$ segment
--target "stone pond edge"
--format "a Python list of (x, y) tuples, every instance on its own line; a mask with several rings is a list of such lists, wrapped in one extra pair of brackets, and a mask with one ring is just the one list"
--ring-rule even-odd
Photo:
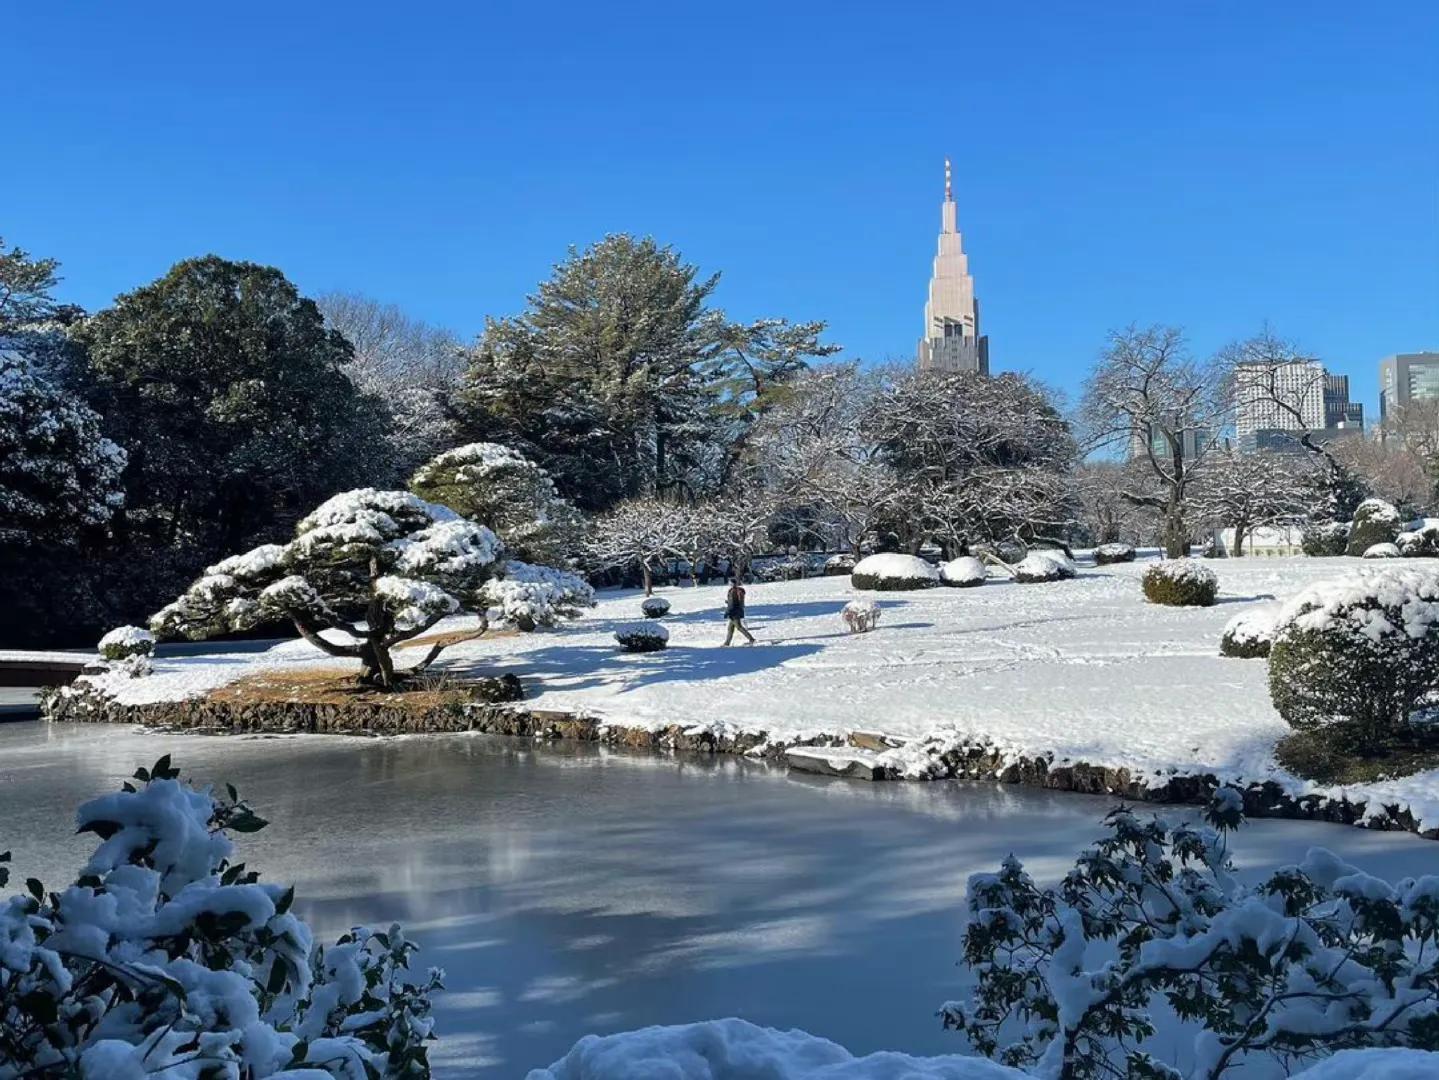
[[(1018, 758), (982, 741), (931, 740), (918, 745), (919, 757), (908, 747), (906, 770), (885, 761), (884, 753), (894, 745), (876, 736), (854, 733), (846, 738), (830, 735), (787, 741), (771, 740), (762, 732), (723, 733), (675, 724), (655, 729), (627, 726), (569, 712), (535, 709), (513, 702), (451, 702), (420, 709), (369, 702), (340, 704), (299, 701), (236, 702), (203, 697), (141, 704), (123, 704), (103, 694), (71, 687), (42, 695), (41, 715), (49, 721), (140, 725), (156, 729), (214, 734), (336, 734), (383, 736), (405, 734), (473, 732), (526, 738), (542, 741), (568, 739), (630, 749), (735, 754), (781, 762), (790, 748), (850, 746), (863, 753), (863, 761), (812, 770), (838, 777), (872, 780), (927, 779), (967, 779), (1118, 797), (1134, 802), (1204, 805), (1223, 783), (1211, 773), (1143, 775), (1128, 768), (1056, 761), (1052, 755)], [(1370, 812), (1365, 802), (1318, 794), (1293, 795), (1271, 780), (1233, 786), (1242, 793), (1246, 817), (1324, 821), (1411, 833), (1439, 841), (1439, 827), (1423, 829), (1407, 808), (1384, 804)]]

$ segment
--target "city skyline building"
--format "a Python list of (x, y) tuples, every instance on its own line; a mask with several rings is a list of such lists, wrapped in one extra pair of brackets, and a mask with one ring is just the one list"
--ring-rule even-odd
[(1379, 366), (1379, 413), (1381, 424), (1392, 413), (1418, 399), (1439, 398), (1439, 351), (1423, 351), (1414, 353), (1395, 354), (1381, 360)]
[(980, 333), (979, 306), (957, 222), (957, 207), (953, 197), (952, 162), (946, 157), (944, 200), (942, 204), (941, 228), (925, 308), (925, 330), (917, 349), (917, 366), (922, 371), (989, 373), (988, 338)]

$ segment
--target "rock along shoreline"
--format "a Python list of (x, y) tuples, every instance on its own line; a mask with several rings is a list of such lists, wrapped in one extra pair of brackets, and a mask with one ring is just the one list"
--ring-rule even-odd
[[(653, 728), (628, 726), (569, 712), (529, 708), (519, 702), (449, 701), (432, 707), (392, 706), (369, 701), (349, 703), (282, 701), (240, 702), (204, 697), (140, 704), (122, 704), (102, 694), (71, 689), (46, 692), (41, 701), (42, 718), (55, 722), (137, 724), (154, 729), (216, 735), (269, 734), (331, 734), (377, 736), (470, 732), (526, 738), (538, 741), (571, 739), (627, 749), (735, 754), (786, 763), (804, 772), (854, 780), (962, 780), (994, 782), (1121, 798), (1132, 802), (1205, 805), (1222, 783), (1213, 774), (1144, 775), (1126, 768), (1055, 761), (1052, 756), (1016, 757), (983, 742), (930, 741), (917, 747), (924, 763), (916, 770), (912, 752), (903, 771), (890, 755), (896, 744), (876, 735), (822, 736), (793, 741), (772, 740), (763, 732), (724, 733), (678, 725)], [(1232, 786), (1242, 794), (1247, 817), (1322, 821), (1412, 833), (1439, 841), (1439, 827), (1423, 828), (1406, 808), (1385, 804), (1372, 811), (1365, 802), (1317, 794), (1293, 795), (1272, 780)], [(804, 746), (829, 752), (805, 754)]]

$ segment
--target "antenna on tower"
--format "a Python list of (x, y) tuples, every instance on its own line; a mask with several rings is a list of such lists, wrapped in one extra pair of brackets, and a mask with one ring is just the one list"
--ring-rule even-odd
[(945, 182), (945, 201), (953, 201), (952, 186), (952, 170), (950, 157), (946, 157), (944, 162)]

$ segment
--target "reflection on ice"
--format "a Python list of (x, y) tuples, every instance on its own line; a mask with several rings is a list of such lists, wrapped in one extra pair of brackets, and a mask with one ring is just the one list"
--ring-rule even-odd
[[(16, 873), (55, 883), (73, 873), (88, 845), (66, 827), (75, 806), (167, 752), (192, 777), (233, 782), (274, 824), (242, 843), (246, 861), (269, 878), (297, 883), (297, 909), (330, 937), (356, 923), (403, 922), (423, 947), (422, 962), (446, 968), (449, 989), (438, 1002), (441, 1039), (434, 1056), (439, 1076), (510, 1077), (555, 1059), (583, 1033), (731, 1015), (782, 1028), (799, 1026), (843, 1042), (858, 1054), (887, 1047), (928, 1054), (955, 1050), (955, 1037), (938, 1031), (933, 1010), (956, 992), (962, 896), (966, 878), (1014, 851), (1041, 878), (1065, 871), (1110, 804), (1109, 800), (1011, 787), (830, 782), (731, 757), (690, 759), (467, 736), (392, 739), (164, 737), (99, 726), (0, 725), (0, 848), (14, 848)], [(1249, 826), (1236, 842), (1240, 861), (1257, 870), (1297, 858), (1312, 843), (1332, 847), (1363, 868), (1392, 878), (1439, 866), (1439, 845), (1400, 834), (1375, 834), (1334, 826), (1269, 821)]]

